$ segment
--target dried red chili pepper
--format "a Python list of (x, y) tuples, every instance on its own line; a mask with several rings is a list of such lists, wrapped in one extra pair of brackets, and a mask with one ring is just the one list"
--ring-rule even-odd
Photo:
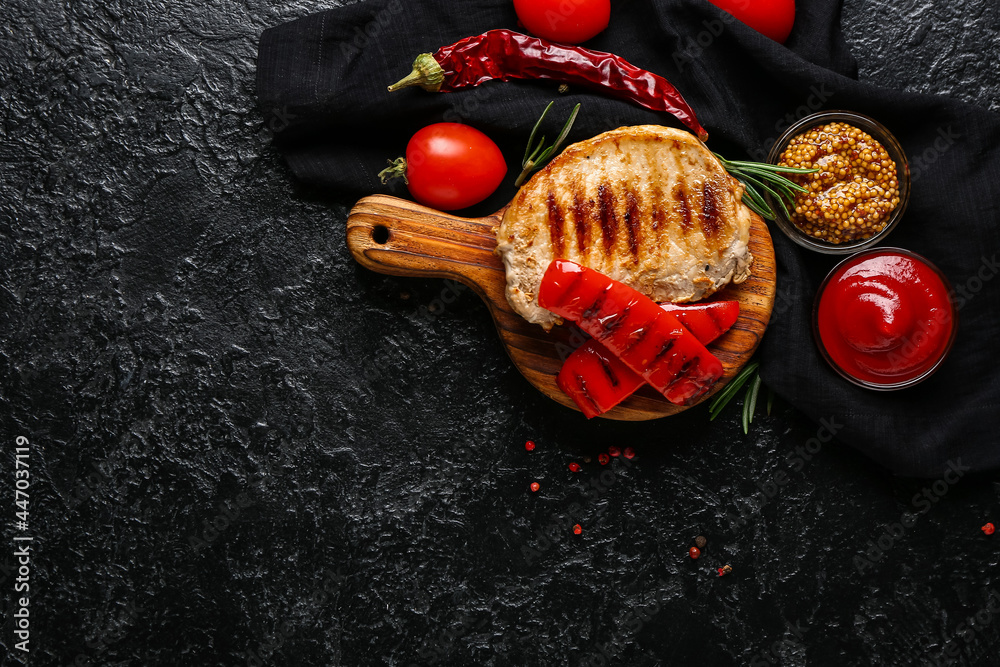
[(705, 142), (709, 135), (699, 123), (693, 110), (670, 82), (660, 76), (639, 68), (614, 54), (554, 43), (508, 30), (493, 30), (441, 48), (432, 54), (422, 54), (417, 57), (410, 75), (388, 88), (392, 92), (415, 84), (431, 92), (451, 92), (495, 80), (507, 81), (513, 79), (547, 79), (597, 89), (652, 110), (671, 113)]

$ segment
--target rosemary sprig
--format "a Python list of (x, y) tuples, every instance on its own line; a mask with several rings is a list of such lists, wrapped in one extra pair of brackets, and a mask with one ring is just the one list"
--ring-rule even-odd
[(520, 187), (531, 173), (539, 169), (552, 157), (558, 152), (570, 131), (582, 105), (577, 103), (553, 145), (545, 149), (545, 136), (543, 135), (536, 147), (534, 141), (537, 133), (543, 121), (554, 104), (554, 101), (549, 103), (532, 130), (522, 163), (523, 170), (515, 182), (515, 187)]
[(788, 205), (794, 205), (795, 193), (806, 193), (806, 189), (788, 178), (783, 174), (804, 174), (817, 173), (818, 169), (806, 169), (786, 167), (764, 163), (728, 160), (716, 153), (715, 155), (730, 174), (741, 182), (745, 187), (743, 202), (756, 213), (767, 220), (774, 220), (777, 214), (763, 194), (767, 193), (777, 203), (785, 217), (789, 217)]
[(753, 362), (743, 369), (723, 390), (712, 402), (709, 407), (711, 420), (715, 419), (747, 381), (757, 370), (759, 366), (759, 362)]
[[(739, 392), (743, 387), (747, 385), (742, 410), (742, 424), (745, 435), (749, 432), (749, 427), (753, 420), (757, 407), (760, 391), (763, 385), (759, 372), (759, 362), (753, 362), (743, 369), (710, 404), (710, 420), (714, 420)], [(771, 415), (774, 399), (774, 393), (769, 388), (766, 403), (767, 415)]]

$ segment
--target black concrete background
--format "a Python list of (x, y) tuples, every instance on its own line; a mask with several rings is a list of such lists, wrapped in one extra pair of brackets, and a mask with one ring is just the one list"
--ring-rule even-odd
[[(344, 247), (345, 207), (296, 186), (269, 145), (270, 129), (254, 109), (255, 40), (264, 28), (330, 6), (330, 2), (91, 0), (55, 4), (7, 0), (0, 39), (3, 140), (0, 144), (0, 412), (4, 545), (0, 571), (5, 609), (2, 665), (23, 661), (12, 635), (14, 437), (30, 439), (31, 665), (580, 665), (826, 665), (997, 664), (998, 616), (988, 610), (1000, 542), (978, 530), (996, 514), (996, 482), (952, 474), (935, 483), (894, 479), (838, 443), (823, 444), (808, 461), (794, 452), (824, 433), (780, 403), (744, 437), (734, 408), (710, 426), (704, 409), (648, 425), (586, 423), (533, 391), (507, 360), (477, 297), (435, 281), (399, 280), (368, 273), (355, 266)], [(977, 0), (846, 0), (843, 24), (866, 79), (894, 87), (951, 95), (1000, 110), (1000, 8)], [(638, 458), (601, 469), (595, 455), (611, 445), (636, 447)], [(699, 562), (684, 557), (698, 533), (710, 540)], [(579, 475), (566, 470), (571, 459), (585, 464)]]

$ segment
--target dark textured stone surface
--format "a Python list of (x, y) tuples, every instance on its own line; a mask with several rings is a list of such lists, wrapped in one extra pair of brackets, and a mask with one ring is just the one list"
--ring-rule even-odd
[(994, 2), (935, 2), (931, 0), (844, 0), (843, 28), (858, 61), (860, 78), (889, 87), (910, 91), (941, 94), (981, 105), (994, 111), (1000, 111), (1000, 75), (997, 70), (997, 54), (1000, 49), (1000, 5)]
[[(956, 665), (996, 665), (997, 616), (986, 629), (965, 620), (986, 606), (998, 561), (995, 542), (978, 531), (994, 511), (997, 483), (965, 477), (927, 492), (935, 501), (913, 499), (933, 483), (895, 480), (838, 444), (828, 444), (799, 467), (793, 454), (819, 432), (781, 404), (743, 436), (735, 409), (710, 426), (703, 409), (650, 425), (588, 424), (534, 392), (505, 358), (482, 304), (466, 291), (442, 309), (443, 283), (386, 278), (357, 269), (344, 247), (345, 208), (295, 186), (268, 143), (269, 129), (253, 109), (254, 54), (260, 30), (330, 3), (75, 2), (38, 4), (12, 0), (0, 42), (4, 141), (0, 149), (0, 365), (4, 511), (12, 513), (14, 436), (31, 439), (32, 665), (401, 665), (416, 664), (578, 665), (607, 651), (613, 664), (909, 665), (954, 646)], [(954, 95), (996, 109), (1000, 84), (996, 63), (998, 14), (991, 2), (848, 2), (843, 23), (866, 78), (896, 87)], [(611, 445), (635, 445), (639, 457), (571, 475), (565, 466)], [(924, 504), (915, 525), (871, 551), (884, 529)], [(12, 547), (0, 561), (5, 606), (13, 596)], [(699, 562), (684, 556), (698, 533), (710, 540)], [(9, 613), (0, 643), (14, 664)], [(855, 557), (868, 551), (879, 559), (858, 572)], [(725, 562), (735, 570), (720, 580), (714, 570)], [(533, 455), (523, 450), (526, 437), (539, 442)]]

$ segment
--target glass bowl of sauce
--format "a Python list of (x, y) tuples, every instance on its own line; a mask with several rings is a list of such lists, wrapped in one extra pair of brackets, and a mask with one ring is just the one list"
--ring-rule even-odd
[(792, 125), (772, 147), (767, 161), (777, 165), (820, 170), (814, 174), (792, 175), (791, 179), (808, 191), (796, 195), (794, 205), (788, 207), (788, 215), (768, 196), (769, 203), (778, 214), (775, 222), (789, 238), (806, 248), (828, 254), (846, 254), (870, 247), (882, 241), (900, 221), (907, 207), (910, 191), (910, 174), (906, 156), (898, 142), (886, 128), (872, 118), (848, 111), (826, 111), (811, 115)]
[(821, 285), (814, 306), (813, 327), (818, 347), (826, 360), (843, 377), (860, 386), (877, 390), (895, 390), (913, 386), (929, 377), (944, 361), (954, 342), (958, 324), (951, 285), (939, 269), (920, 255), (898, 248), (878, 248), (861, 252), (843, 261), (834, 268)]

